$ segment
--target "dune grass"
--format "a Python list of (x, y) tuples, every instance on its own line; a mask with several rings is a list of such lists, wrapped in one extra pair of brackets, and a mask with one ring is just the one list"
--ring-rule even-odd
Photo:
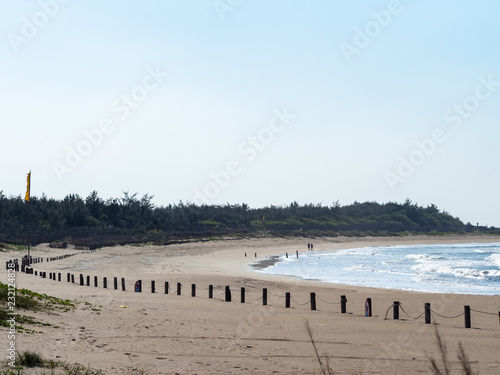
[[(42, 326), (51, 326), (51, 324), (41, 322), (29, 315), (20, 314), (19, 311), (31, 311), (35, 312), (42, 311), (50, 311), (57, 310), (66, 312), (76, 308), (76, 303), (69, 300), (65, 300), (44, 294), (40, 294), (27, 289), (17, 289), (15, 301), (17, 315), (16, 316), (16, 328), (19, 332), (34, 333), (36, 332), (34, 330), (25, 328), (20, 324), (28, 324)], [(0, 326), (7, 327), (11, 326), (8, 320), (12, 317), (8, 315), (9, 311), (7, 305), (9, 289), (7, 284), (0, 282)]]
[(48, 374), (53, 375), (57, 374), (74, 375), (104, 375), (103, 371), (91, 369), (90, 367), (85, 367), (79, 364), (71, 364), (62, 361), (46, 360), (41, 355), (36, 352), (26, 351), (25, 352), (17, 353), (14, 367), (8, 365), (8, 363), (4, 363), (4, 365), (0, 370), (0, 375), (16, 375), (33, 374), (33, 371), (28, 369), (40, 368), (40, 372), (36, 372), (37, 374), (44, 375)]
[[(451, 367), (451, 361), (449, 357), (447, 347), (438, 330), (436, 326), (435, 333), (439, 356), (439, 360), (432, 357), (429, 358), (431, 374), (435, 375), (449, 375), (457, 372), (452, 372)], [(457, 357), (459, 362), (460, 362), (462, 374), (465, 375), (469, 375), (478, 374), (478, 372), (474, 372), (471, 367), (470, 362), (462, 344), (459, 341)]]
[[(27, 351), (21, 353), (17, 353), (15, 367), (9, 366), (7, 362), (3, 362), (3, 366), (0, 369), (0, 375), (29, 375), (33, 374), (42, 375), (106, 375), (103, 371), (90, 368), (90, 366), (85, 367), (80, 364), (72, 364), (62, 361), (57, 361), (44, 359), (41, 355), (35, 352)], [(145, 375), (149, 372), (143, 369), (133, 369), (126, 372), (126, 375)]]
[(6, 243), (0, 242), (0, 251), (4, 252), (9, 251), (23, 251), (27, 250), (27, 247), (23, 245), (19, 245)]

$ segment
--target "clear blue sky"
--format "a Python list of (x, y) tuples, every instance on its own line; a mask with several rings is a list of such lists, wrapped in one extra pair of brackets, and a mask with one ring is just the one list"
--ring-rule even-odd
[(85, 197), (95, 189), (105, 198), (122, 196), (122, 191), (153, 194), (156, 205), (191, 201), (217, 204), (246, 203), (253, 207), (297, 203), (349, 204), (355, 201), (402, 202), (407, 198), (421, 205), (435, 204), (466, 222), (500, 226), (499, 176), (498, 169), (500, 142), (500, 3), (496, 1), (360, 1), (168, 0), (132, 1), (0, 0), (1, 140), (0, 189), (7, 195), (24, 195), (26, 172), (33, 171), (32, 195), (60, 198), (73, 192)]

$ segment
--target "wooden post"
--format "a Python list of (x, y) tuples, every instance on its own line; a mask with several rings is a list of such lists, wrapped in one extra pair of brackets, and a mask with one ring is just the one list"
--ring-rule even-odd
[(87, 275), (86, 280), (86, 286), (90, 286), (90, 275)]
[(71, 274), (71, 282), (74, 284), (75, 283), (74, 278), (74, 274)]
[(291, 296), (290, 292), (286, 292), (285, 297), (285, 306), (286, 308), (290, 308), (290, 304)]
[(71, 277), (69, 272), (68, 274), (67, 272), (67, 282), (70, 282), (70, 277)]
[(61, 273), (58, 273), (58, 281), (61, 282)]
[(245, 287), (241, 287), (241, 303), (245, 303)]
[(80, 285), (83, 286), (84, 284), (84, 279), (83, 274), (80, 274)]
[(155, 282), (153, 279), (151, 282), (151, 293), (155, 293)]
[(181, 283), (177, 283), (177, 295), (180, 296), (181, 294)]
[(165, 282), (165, 294), (169, 294), (169, 282)]
[(212, 299), (213, 297), (213, 285), (209, 285), (209, 299)]
[(98, 277), (96, 276), (94, 276), (94, 287), (98, 287)]
[(346, 307), (347, 299), (345, 295), (341, 295), (341, 313), (345, 314), (346, 312)]
[(425, 303), (425, 324), (431, 324), (431, 316), (430, 303)]
[(371, 298), (367, 298), (366, 302), (365, 303), (365, 316), (368, 317), (372, 317), (372, 303)]
[(399, 308), (400, 302), (398, 301), (394, 301), (393, 306), (393, 319), (395, 320), (399, 320)]
[(225, 302), (231, 302), (231, 291), (229, 286), (226, 286), (225, 289)]
[(255, 257), (257, 257), (257, 253), (255, 253)]
[(138, 293), (142, 293), (142, 280), (137, 280), (135, 284), (134, 285), (134, 292)]
[(117, 290), (118, 288), (118, 278), (116, 277), (114, 277), (114, 290)]
[(122, 291), (125, 291), (126, 290), (125, 285), (125, 278), (121, 278), (121, 281)]
[(316, 296), (314, 292), (312, 292), (310, 293), (311, 309), (312, 311), (316, 310)]
[(107, 277), (103, 277), (103, 288), (107, 288)]
[(299, 253), (297, 249), (296, 253), (296, 257), (299, 258)]
[(465, 328), (471, 328), (471, 322), (470, 307), (469, 305), (465, 305), (464, 307), (465, 323)]
[(286, 258), (288, 258), (288, 252), (286, 252)]
[(267, 305), (267, 288), (263, 288), (263, 305)]
[(245, 257), (247, 257), (247, 253), (245, 253)]
[(197, 285), (193, 284), (191, 286), (191, 293), (192, 297), (195, 297), (196, 295), (196, 286)]

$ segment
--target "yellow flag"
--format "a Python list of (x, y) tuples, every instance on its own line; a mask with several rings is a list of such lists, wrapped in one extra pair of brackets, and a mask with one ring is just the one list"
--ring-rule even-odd
[(25, 201), (29, 202), (30, 198), (30, 183), (31, 175), (31, 171), (30, 171), (27, 176), (27, 189), (25, 197)]

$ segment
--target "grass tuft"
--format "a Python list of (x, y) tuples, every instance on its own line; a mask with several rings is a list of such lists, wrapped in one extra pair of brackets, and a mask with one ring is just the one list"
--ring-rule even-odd
[(32, 368), (35, 367), (43, 367), (44, 365), (44, 361), (42, 357), (38, 353), (29, 351), (25, 351), (25, 352), (17, 354), (17, 363), (19, 366)]

